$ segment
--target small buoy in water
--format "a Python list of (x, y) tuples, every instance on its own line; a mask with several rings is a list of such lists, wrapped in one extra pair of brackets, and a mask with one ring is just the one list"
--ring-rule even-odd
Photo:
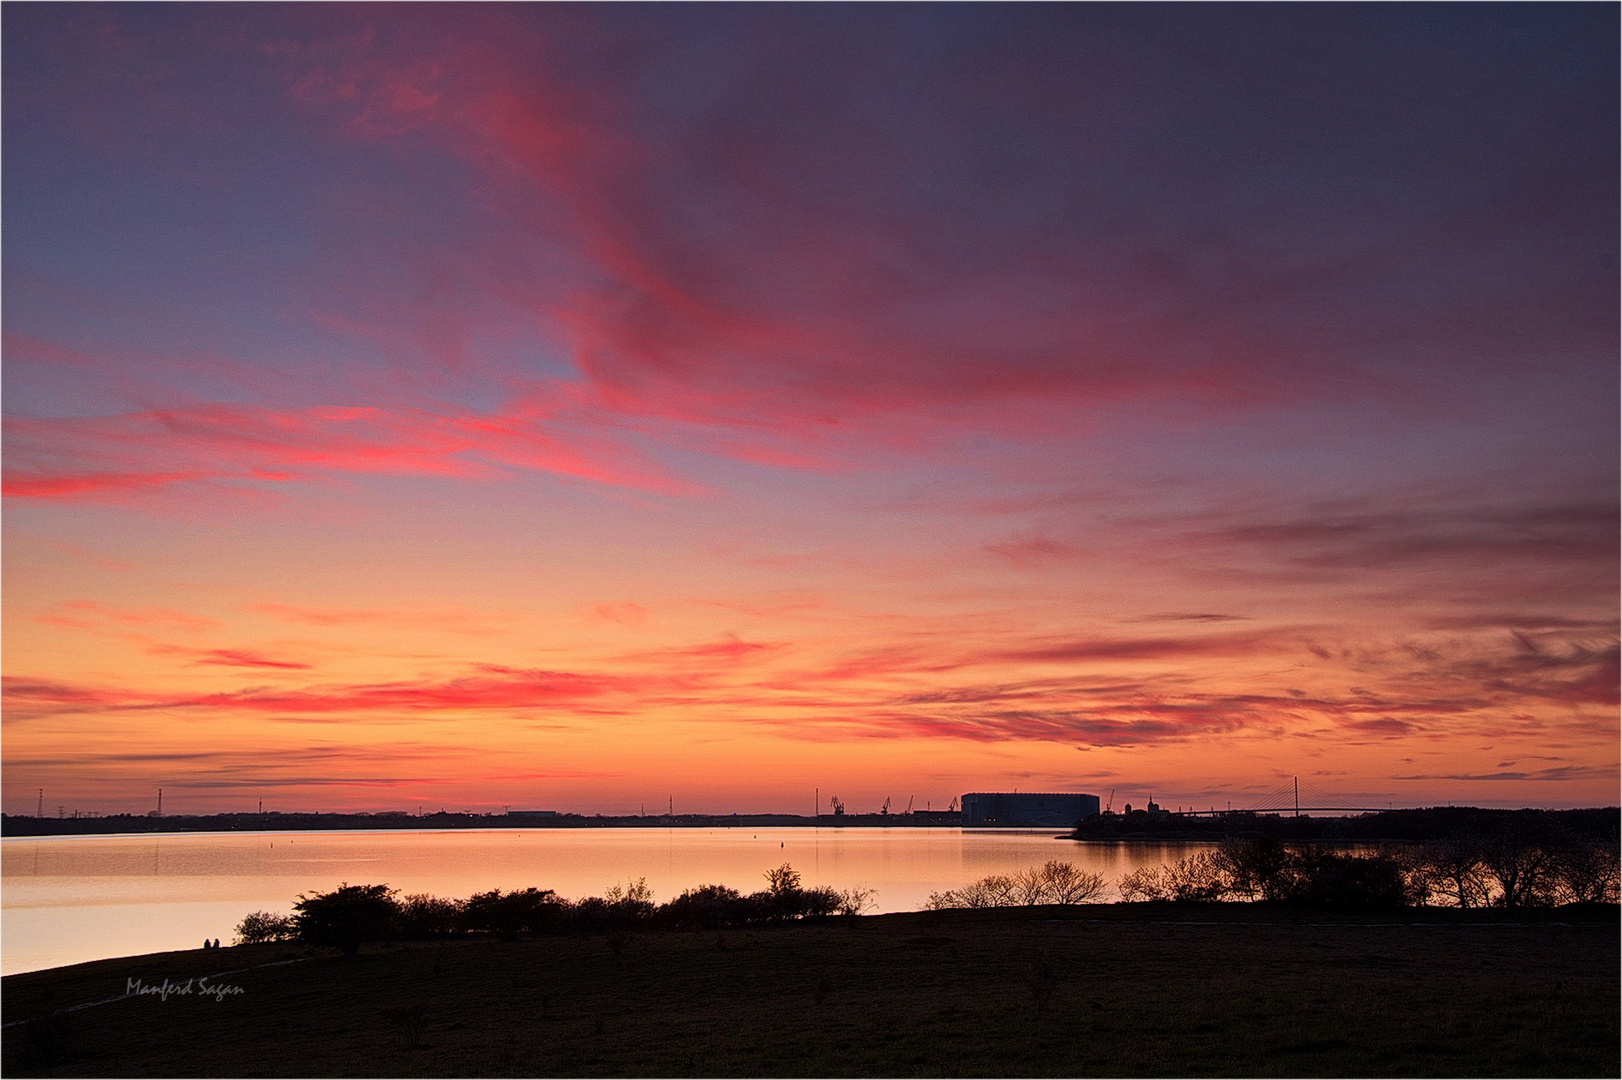
[(780, 848), (785, 847), (784, 842), (780, 842)]

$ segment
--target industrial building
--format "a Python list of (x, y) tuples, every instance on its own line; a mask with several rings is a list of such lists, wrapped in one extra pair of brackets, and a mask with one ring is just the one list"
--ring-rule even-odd
[(962, 826), (966, 828), (986, 827), (1071, 828), (1086, 818), (1099, 815), (1100, 799), (1095, 795), (1076, 793), (970, 793), (962, 796)]

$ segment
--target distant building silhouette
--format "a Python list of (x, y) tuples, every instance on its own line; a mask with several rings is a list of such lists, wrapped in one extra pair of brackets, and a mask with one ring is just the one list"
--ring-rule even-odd
[(962, 826), (966, 828), (986, 827), (1071, 828), (1086, 818), (1099, 814), (1100, 800), (1097, 795), (1074, 793), (970, 793), (962, 796)]

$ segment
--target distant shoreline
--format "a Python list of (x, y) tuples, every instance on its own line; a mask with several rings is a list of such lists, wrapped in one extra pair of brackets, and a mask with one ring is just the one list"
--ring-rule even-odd
[[(439, 813), (423, 814), (270, 813), (155, 816), (126, 814), (101, 817), (55, 818), (0, 814), (0, 838), (254, 832), (425, 831), (519, 829), (704, 828), (963, 828), (958, 811), (915, 811), (911, 813), (818, 815), (766, 814), (601, 815), (525, 812), (499, 814)], [(1050, 832), (1057, 838), (1083, 842), (1217, 842), (1266, 836), (1288, 842), (1424, 842), (1460, 833), (1511, 826), (1540, 830), (1552, 827), (1579, 836), (1615, 843), (1618, 807), (1504, 810), (1461, 806), (1394, 810), (1344, 816), (1239, 811), (1215, 816), (1134, 813), (1094, 816), (1071, 830), (1061, 826), (976, 827), (975, 832)]]
[(780, 814), (587, 815), (575, 814), (465, 814), (440, 812), (418, 816), (407, 814), (285, 813), (152, 816), (123, 815), (73, 818), (42, 818), (18, 815), (0, 815), (0, 838), (30, 837), (241, 832), (530, 829), (788, 827), (821, 828), (960, 828), (961, 814), (947, 811), (924, 811), (907, 814), (853, 814), (812, 816)]

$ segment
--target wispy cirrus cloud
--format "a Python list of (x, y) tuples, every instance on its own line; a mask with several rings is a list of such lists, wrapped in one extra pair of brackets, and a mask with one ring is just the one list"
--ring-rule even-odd
[(1519, 781), (1554, 782), (1584, 779), (1616, 779), (1619, 775), (1619, 766), (1614, 764), (1608, 767), (1569, 765), (1529, 771), (1504, 771), (1484, 773), (1415, 774), (1394, 776), (1393, 780), (1408, 781), (1435, 781), (1439, 780), (1480, 782), (1495, 781)]
[(299, 409), (214, 405), (82, 418), (18, 418), (8, 421), (5, 493), (19, 497), (53, 499), (87, 498), (195, 482), (281, 482), (366, 474), (483, 479), (514, 471), (543, 472), (615, 486), (667, 492), (699, 490), (623, 443), (602, 435), (549, 429), (546, 410), (522, 402), (499, 411), (431, 410), (400, 407), (312, 407)]
[(368, 627), (382, 629), (422, 630), (429, 629), (467, 635), (494, 634), (508, 619), (499, 612), (461, 608), (415, 609), (383, 608), (341, 608), (279, 603), (248, 604), (247, 611), (291, 623), (322, 628), (345, 627)]
[(642, 664), (689, 664), (694, 662), (715, 661), (735, 662), (750, 657), (760, 657), (779, 652), (789, 647), (785, 642), (753, 642), (741, 640), (735, 635), (727, 635), (720, 640), (685, 646), (676, 646), (627, 654), (619, 659)]
[(101, 628), (111, 625), (176, 627), (181, 629), (197, 631), (216, 629), (223, 625), (219, 620), (164, 607), (124, 608), (89, 600), (67, 601), (52, 611), (36, 617), (37, 621), (52, 625), (81, 629)]
[[(303, 687), (251, 688), (231, 692), (194, 694), (76, 686), (53, 681), (11, 677), (5, 679), (5, 696), (16, 716), (23, 717), (69, 713), (168, 710), (302, 714), (350, 714), (359, 717), (380, 713), (419, 715), (465, 710), (563, 707), (646, 685), (651, 680), (476, 664), (476, 673), (456, 678), (364, 684), (332, 684)], [(670, 676), (652, 680), (658, 687), (670, 687)]]
[(221, 648), (194, 648), (179, 646), (154, 644), (147, 651), (160, 655), (189, 657), (192, 665), (285, 670), (311, 670), (315, 665), (302, 662), (274, 658), (256, 650)]
[(1345, 574), (1423, 566), (1490, 567), (1524, 564), (1558, 564), (1580, 573), (1609, 572), (1613, 578), (1622, 509), (1613, 501), (1542, 504), (1529, 502), (1425, 510), (1324, 508), (1310, 516), (1229, 522), (1184, 532), (1185, 541), (1236, 554), (1244, 550), (1267, 554), (1288, 575), (1303, 571)]

